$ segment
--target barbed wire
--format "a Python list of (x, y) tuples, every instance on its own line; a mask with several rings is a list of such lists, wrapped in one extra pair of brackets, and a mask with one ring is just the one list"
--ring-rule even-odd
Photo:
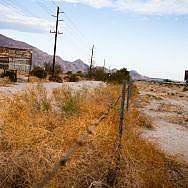
[(121, 97), (120, 95), (116, 100), (115, 102), (112, 102), (107, 111), (102, 113), (102, 115), (91, 123), (89, 127), (87, 127), (85, 131), (82, 135), (73, 145), (64, 155), (53, 167), (51, 171), (46, 175), (40, 183), (36, 183), (34, 186), (34, 188), (42, 188), (46, 185), (47, 185), (50, 180), (55, 176), (60, 169), (61, 167), (65, 166), (66, 162), (71, 159), (71, 158), (76, 151), (85, 144), (85, 143), (89, 136), (94, 134), (94, 131), (96, 128), (101, 122), (103, 120), (108, 116), (112, 109), (116, 106), (118, 102)]

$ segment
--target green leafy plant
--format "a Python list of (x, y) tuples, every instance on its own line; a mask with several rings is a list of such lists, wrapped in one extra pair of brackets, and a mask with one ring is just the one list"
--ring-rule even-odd
[(55, 77), (50, 76), (49, 79), (51, 81), (61, 83), (63, 82), (63, 79), (58, 75), (53, 76)]
[(75, 82), (79, 81), (79, 77), (75, 74), (73, 74), (69, 77), (70, 81), (71, 82)]
[[(45, 71), (48, 71), (46, 72), (50, 75), (52, 75), (52, 71), (53, 67), (52, 68), (52, 63), (46, 63), (45, 61), (44, 65)], [(62, 73), (62, 70), (61, 65), (56, 63), (54, 69), (54, 75), (58, 75)]]
[(72, 90), (68, 88), (63, 88), (65, 89), (55, 89), (53, 92), (53, 94), (56, 104), (60, 111), (63, 116), (67, 117), (72, 116), (79, 113), (80, 111), (80, 94), (78, 93), (73, 92)]
[(32, 71), (31, 70), (31, 75), (35, 76), (39, 78), (43, 79), (47, 77), (47, 71), (45, 71), (42, 67), (36, 66), (35, 65)]

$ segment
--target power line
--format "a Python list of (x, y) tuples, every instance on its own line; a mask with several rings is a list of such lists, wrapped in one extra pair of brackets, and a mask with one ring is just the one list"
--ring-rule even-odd
[(47, 15), (52, 15), (52, 12), (50, 8), (48, 8), (46, 4), (42, 1), (38, 1), (35, 3), (39, 4), (37, 5), (41, 7), (39, 8), (41, 8), (45, 11), (43, 12), (47, 12), (49, 14)]
[[(74, 28), (81, 37), (85, 40), (86, 40), (84, 35), (76, 25), (68, 15), (66, 12), (65, 16), (67, 19), (67, 21), (68, 19), (71, 25), (73, 29)], [(87, 40), (87, 42), (88, 42), (88, 41)]]
[(21, 9), (16, 5), (15, 5), (14, 1), (10, 1), (12, 2), (4, 0), (2, 3), (4, 5), (9, 7), (10, 9), (10, 7), (14, 8), (17, 12), (18, 13), (23, 16), (25, 16), (24, 11)]
[[(69, 14), (68, 16), (68, 12), (67, 14), (68, 10), (67, 12), (65, 8), (66, 13), (65, 11), (65, 17), (67, 18), (66, 21), (67, 19), (72, 27), (72, 29), (73, 27), (76, 32), (77, 30), (77, 35), (78, 33), (80, 37), (82, 37), (83, 41), (84, 39), (86, 43), (91, 44), (91, 41), (88, 40), (84, 34), (79, 28), (77, 25), (70, 16)], [(61, 1), (59, 1), (62, 6), (63, 6), (63, 2)]]

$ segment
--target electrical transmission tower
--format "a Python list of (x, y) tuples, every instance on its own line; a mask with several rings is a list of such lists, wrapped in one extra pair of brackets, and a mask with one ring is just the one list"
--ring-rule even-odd
[(64, 13), (65, 12), (60, 12), (59, 7), (58, 5), (57, 8), (57, 12), (56, 16), (52, 15), (54, 17), (56, 17), (56, 27), (55, 31), (52, 32), (51, 30), (50, 33), (54, 33), (55, 35), (54, 50), (53, 59), (52, 74), (52, 79), (54, 77), (55, 73), (55, 64), (56, 56), (56, 52), (57, 38), (58, 34), (64, 34), (58, 31), (59, 21), (64, 21), (59, 19), (59, 15), (60, 13)]

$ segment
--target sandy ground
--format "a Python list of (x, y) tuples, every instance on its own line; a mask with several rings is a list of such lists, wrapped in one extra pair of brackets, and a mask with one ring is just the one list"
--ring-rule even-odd
[(143, 136), (148, 139), (154, 141), (159, 144), (160, 147), (169, 154), (188, 161), (188, 92), (183, 92), (183, 86), (173, 85), (165, 85), (157, 83), (138, 82), (136, 83), (140, 93), (140, 97), (136, 103), (140, 110), (144, 111), (146, 114), (152, 118), (154, 129), (150, 130), (144, 129), (143, 132)]
[[(66, 82), (62, 83), (52, 82), (48, 82), (40, 83), (40, 84), (44, 87), (45, 87), (49, 95), (50, 95), (53, 90), (53, 89), (58, 88), (65, 87), (69, 87), (76, 90), (83, 89), (94, 89), (98, 87), (105, 86), (105, 83), (98, 81), (80, 81), (78, 82)], [(6, 86), (0, 86), (0, 100), (4, 98), (6, 96), (14, 94), (25, 91), (26, 90), (29, 88), (31, 88), (37, 86), (38, 83), (18, 83), (14, 84)]]

